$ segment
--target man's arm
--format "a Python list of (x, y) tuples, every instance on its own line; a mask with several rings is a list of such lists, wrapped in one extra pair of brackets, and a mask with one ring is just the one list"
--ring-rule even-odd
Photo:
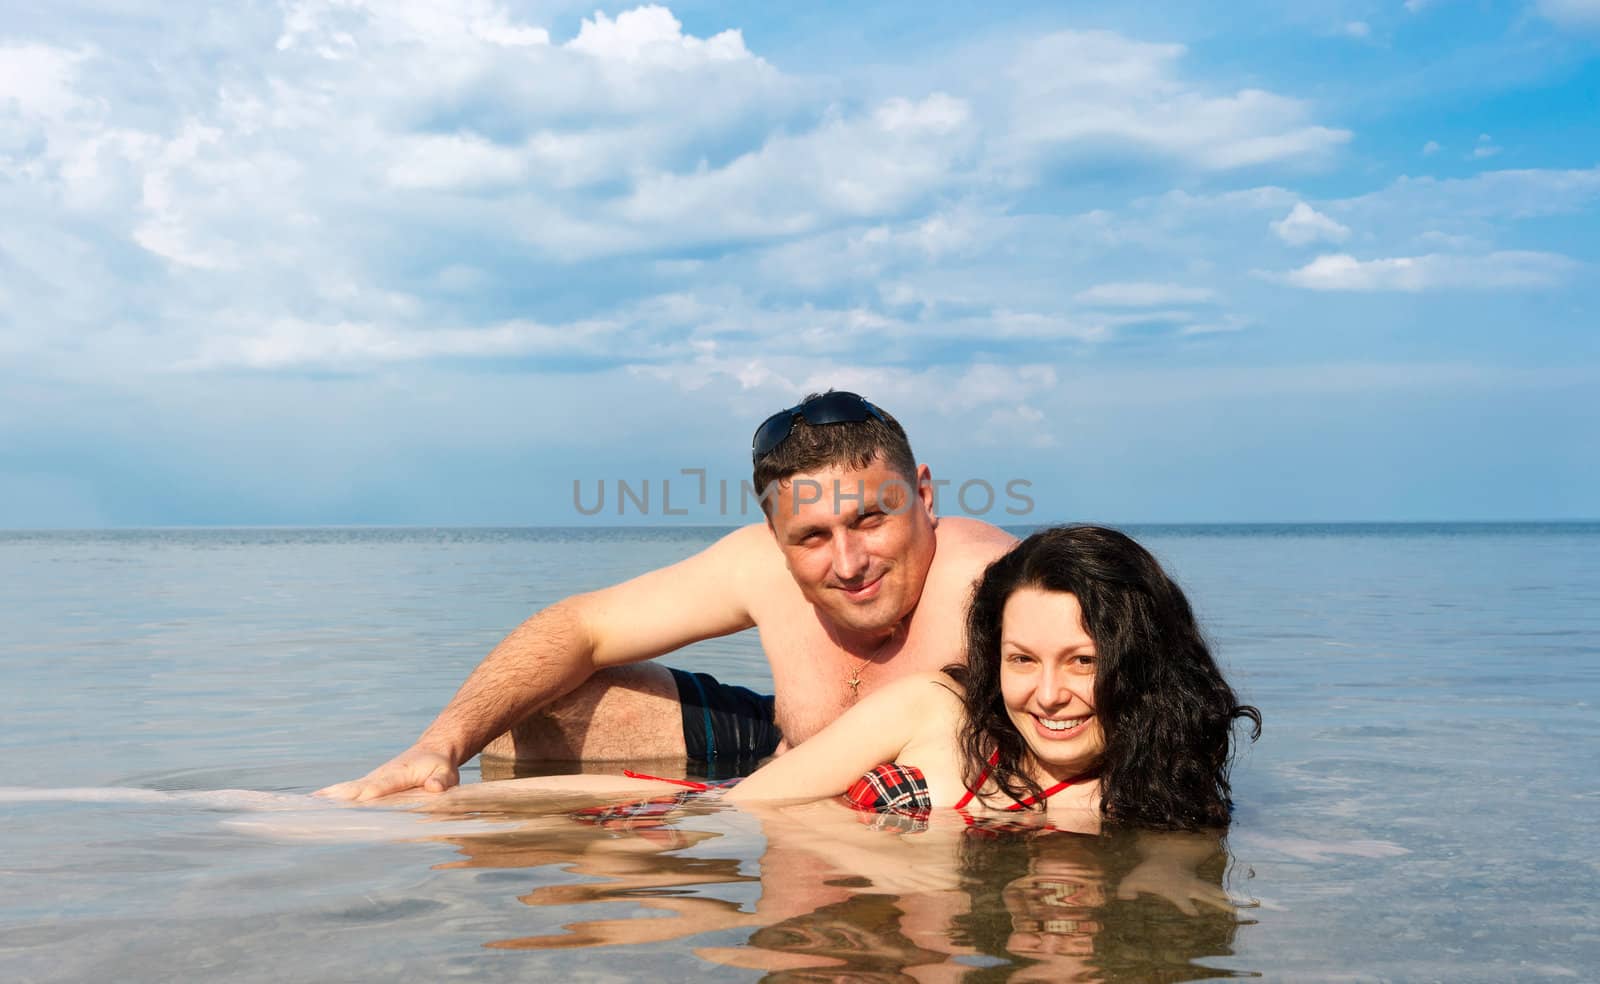
[(458, 767), (516, 722), (576, 688), (599, 668), (649, 659), (699, 640), (738, 632), (752, 625), (746, 592), (775, 556), (769, 533), (760, 525), (738, 530), (691, 558), (611, 587), (565, 599), (535, 614), (506, 637), (469, 676), (450, 702), (412, 747), (360, 779), (328, 787), (319, 793), (335, 798), (364, 801), (414, 787), (437, 793), (459, 782)]

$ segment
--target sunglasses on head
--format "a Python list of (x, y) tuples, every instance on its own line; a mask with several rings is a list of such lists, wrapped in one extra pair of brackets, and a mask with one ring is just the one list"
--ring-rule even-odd
[(834, 391), (811, 398), (795, 406), (773, 414), (756, 430), (752, 442), (752, 456), (755, 463), (782, 444), (791, 435), (794, 419), (797, 415), (813, 426), (847, 422), (858, 423), (871, 418), (883, 420), (881, 412), (858, 394), (842, 391)]

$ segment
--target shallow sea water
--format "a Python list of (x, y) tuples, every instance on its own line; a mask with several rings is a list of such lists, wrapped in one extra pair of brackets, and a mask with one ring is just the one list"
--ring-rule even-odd
[[(686, 556), (718, 535), (714, 530), (196, 530), (0, 533), (0, 678), (5, 690), (0, 819), (0, 976), (9, 981), (150, 980), (729, 980), (1184, 980), (1256, 975), (1271, 980), (1591, 980), (1600, 978), (1600, 756), (1600, 524), (1132, 527), (1187, 587), (1235, 687), (1264, 713), (1265, 734), (1235, 765), (1236, 821), (1221, 856), (1202, 871), (1250, 908), (1189, 916), (1157, 897), (1117, 898), (1138, 847), (1126, 837), (1003, 834), (936, 843), (929, 835), (862, 828), (832, 844), (704, 803), (658, 826), (577, 823), (566, 800), (454, 817), (329, 806), (304, 794), (367, 769), (409, 743), (498, 638), (543, 603)], [(671, 662), (759, 688), (770, 679), (753, 635), (697, 645)], [(906, 860), (896, 871), (851, 859), (855, 850)]]

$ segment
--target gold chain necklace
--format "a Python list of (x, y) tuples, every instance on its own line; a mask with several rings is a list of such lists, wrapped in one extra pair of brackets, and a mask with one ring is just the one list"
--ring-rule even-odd
[(853, 701), (859, 697), (859, 688), (862, 682), (861, 678), (861, 674), (868, 662), (864, 661), (857, 666), (849, 678), (844, 682), (850, 689), (850, 699)]
[(855, 657), (861, 660), (844, 684), (850, 688), (849, 699), (853, 702), (859, 698), (859, 689), (863, 682), (862, 675), (868, 666), (873, 664), (886, 648), (895, 641), (905, 623), (903, 621), (896, 625), (894, 631), (866, 657)]

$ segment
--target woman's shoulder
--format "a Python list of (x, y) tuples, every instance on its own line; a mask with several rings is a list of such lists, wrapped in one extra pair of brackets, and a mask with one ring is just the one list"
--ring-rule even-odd
[(908, 674), (895, 680), (884, 687), (882, 691), (894, 694), (897, 698), (916, 700), (920, 702), (945, 702), (953, 699), (958, 705), (964, 698), (964, 690), (956, 680), (942, 671), (923, 671)]
[(916, 723), (916, 734), (925, 732), (931, 727), (937, 733), (945, 734), (964, 713), (964, 691), (958, 682), (943, 672), (914, 672), (891, 682), (878, 692), (884, 702), (893, 704), (897, 712), (906, 716)]

